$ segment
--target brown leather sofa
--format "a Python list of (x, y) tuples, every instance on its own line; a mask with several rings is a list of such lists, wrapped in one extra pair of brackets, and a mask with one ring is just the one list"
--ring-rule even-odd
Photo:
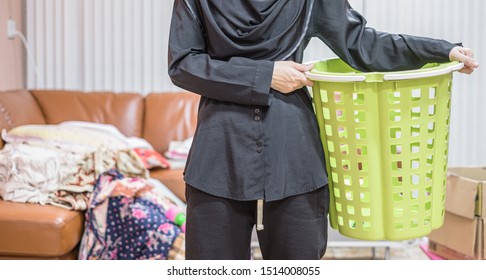
[[(28, 124), (56, 124), (70, 120), (87, 121), (114, 125), (127, 136), (143, 137), (161, 153), (167, 150), (171, 140), (183, 140), (192, 135), (195, 129), (199, 96), (188, 92), (153, 93), (146, 96), (132, 93), (90, 93), (54, 90), (50, 91), (22, 91), (0, 92), (0, 130), (5, 129), (9, 130), (17, 126)], [(0, 259), (76, 259), (84, 224), (84, 211), (72, 211), (48, 205), (16, 203), (4, 201), (0, 198)], [(151, 177), (158, 179), (184, 201), (184, 183), (182, 177), (182, 169), (151, 170)], [(0, 150), (4, 144), (0, 139)]]

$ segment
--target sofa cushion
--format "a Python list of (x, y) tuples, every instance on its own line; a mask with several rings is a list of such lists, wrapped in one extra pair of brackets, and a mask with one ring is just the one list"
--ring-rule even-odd
[(58, 207), (46, 205), (17, 203), (0, 200), (0, 255), (4, 255), (21, 257), (23, 256), (45, 258), (43, 257), (52, 258), (66, 256), (76, 248), (81, 239), (84, 226), (84, 212), (72, 211)]
[(145, 103), (145, 110), (144, 133), (143, 137), (152, 144), (155, 150), (162, 154), (168, 149), (170, 141), (181, 141), (186, 139), (193, 135), (196, 127), (198, 109), (200, 96), (189, 92), (172, 92), (170, 93), (152, 93), (146, 96)]
[(185, 183), (183, 179), (183, 169), (155, 169), (150, 171), (150, 177), (156, 179), (161, 182), (180, 199), (184, 202), (186, 202), (185, 193)]
[[(45, 124), (46, 121), (36, 101), (29, 91), (21, 90), (17, 91), (0, 92), (0, 131), (3, 129), (9, 130), (15, 127), (26, 124)], [(0, 140), (0, 150), (3, 146), (3, 141)], [(24, 113), (28, 111), (28, 114)]]
[(118, 128), (121, 132), (127, 136), (132, 136), (141, 137), (143, 132), (143, 113), (144, 105), (143, 96), (138, 94), (124, 93), (114, 94), (116, 93), (90, 92), (92, 93), (70, 91), (52, 90), (53, 91), (44, 90), (40, 91), (36, 90), (31, 92), (37, 100), (44, 114), (48, 124), (58, 124), (65, 121), (83, 121), (107, 124), (111, 124)]

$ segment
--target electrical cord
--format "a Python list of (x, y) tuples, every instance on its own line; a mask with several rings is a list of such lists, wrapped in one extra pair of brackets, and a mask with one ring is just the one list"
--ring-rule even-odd
[(8, 0), (8, 6), (9, 18), (13, 17), (12, 16), (12, 9), (11, 0)]
[(31, 63), (33, 64), (35, 73), (37, 77), (37, 79), (41, 81), (41, 85), (45, 85), (44, 81), (41, 75), (40, 76), (40, 72), (34, 56), (33, 57), (33, 53), (27, 40), (22, 32), (16, 30), (14, 34), (19, 37), (23, 44), (27, 52), (27, 56), (31, 59)]

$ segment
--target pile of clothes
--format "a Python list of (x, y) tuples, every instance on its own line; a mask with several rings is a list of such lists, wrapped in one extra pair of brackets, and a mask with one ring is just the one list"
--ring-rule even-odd
[(114, 126), (81, 122), (68, 122), (57, 125), (28, 125), (15, 128), (10, 131), (2, 131), (2, 137), (6, 144), (0, 152), (0, 197), (5, 200), (14, 202), (47, 204), (72, 210), (86, 211), (86, 224), (79, 255), (79, 259), (184, 259), (184, 233), (181, 227), (167, 217), (166, 212), (177, 206), (184, 212), (184, 205), (159, 190), (165, 186), (149, 177), (148, 163), (154, 164), (153, 160), (148, 161), (144, 156), (154, 149), (144, 139), (124, 137)]

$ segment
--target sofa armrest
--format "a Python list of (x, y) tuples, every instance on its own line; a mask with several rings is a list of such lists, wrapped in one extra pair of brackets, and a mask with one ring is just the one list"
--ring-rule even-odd
[[(21, 90), (17, 91), (12, 91), (0, 92), (0, 130), (5, 129), (8, 131), (18, 126), (29, 124), (45, 124), (46, 121), (42, 112), (38, 104), (29, 91), (25, 90)], [(0, 150), (3, 146), (3, 142), (0, 138)]]

